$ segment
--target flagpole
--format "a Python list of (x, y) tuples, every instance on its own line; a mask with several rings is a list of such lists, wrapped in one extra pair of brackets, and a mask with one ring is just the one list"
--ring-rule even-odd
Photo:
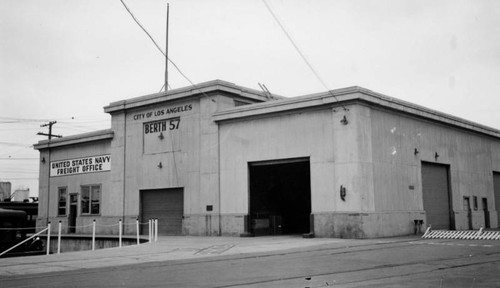
[(167, 3), (167, 8), (166, 27), (166, 48), (165, 53), (166, 57), (165, 62), (165, 92), (169, 91), (168, 90), (168, 64), (169, 60), (168, 55), (168, 48), (169, 30), (169, 3)]

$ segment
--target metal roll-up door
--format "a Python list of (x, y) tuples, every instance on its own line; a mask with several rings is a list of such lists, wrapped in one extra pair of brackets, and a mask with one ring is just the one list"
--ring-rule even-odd
[[(182, 235), (183, 203), (183, 188), (178, 188), (176, 189), (169, 189), (147, 190), (141, 191), (141, 222), (146, 223), (150, 219), (158, 219), (158, 235)], [(149, 232), (148, 225), (142, 225), (142, 234), (148, 234)]]
[(448, 174), (449, 168), (445, 165), (426, 163), (422, 163), (422, 176), (423, 198), (423, 204), (427, 217), (427, 223), (431, 225), (433, 229), (451, 229), (450, 212), (450, 192), (448, 180)]
[(494, 194), (495, 204), (495, 208), (498, 214), (497, 213), (499, 224), (500, 222), (500, 173), (496, 172), (493, 173), (494, 185)]

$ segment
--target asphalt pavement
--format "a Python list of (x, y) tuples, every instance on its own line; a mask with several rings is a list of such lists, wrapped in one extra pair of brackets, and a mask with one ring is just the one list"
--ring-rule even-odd
[(322, 238), (305, 239), (299, 236), (253, 237), (244, 238), (234, 237), (173, 236), (159, 236), (156, 242), (90, 251), (69, 252), (58, 254), (5, 258), (0, 259), (0, 277), (5, 276), (25, 275), (105, 267), (174, 260), (205, 258), (224, 255), (239, 255), (260, 253), (265, 254), (295, 249), (305, 249), (309, 247), (337, 244), (342, 246), (357, 240)]
[(71, 252), (58, 254), (0, 259), (0, 283), (8, 287), (144, 287), (145, 283), (150, 287), (236, 287), (240, 288), (287, 287), (324, 287), (333, 285), (345, 287), (500, 287), (500, 240), (422, 239), (416, 236), (375, 239), (343, 239), (321, 238), (305, 239), (299, 236), (256, 237), (251, 238), (178, 236), (174, 237), (160, 237), (156, 243), (151, 243), (90, 251)]

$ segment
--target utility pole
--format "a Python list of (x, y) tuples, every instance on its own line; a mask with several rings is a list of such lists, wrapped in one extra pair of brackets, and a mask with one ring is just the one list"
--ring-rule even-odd
[(51, 140), (53, 136), (54, 137), (60, 138), (63, 136), (59, 135), (56, 135), (52, 134), (52, 126), (58, 122), (55, 121), (51, 121), (48, 123), (40, 125), (40, 127), (49, 127), (49, 131), (48, 135), (47, 133), (38, 132), (37, 135), (48, 136), (48, 139)]
[[(47, 133), (38, 132), (37, 135), (48, 136), (48, 138), (49, 142), (47, 155), (49, 165), (51, 162), (51, 155), (50, 140), (54, 137), (60, 138), (63, 136), (59, 135), (56, 135), (52, 134), (52, 126), (58, 122), (54, 121), (49, 121), (49, 123), (43, 124), (39, 126), (42, 127), (49, 127), (49, 131), (47, 135)], [(50, 188), (51, 184), (50, 177), (50, 169), (47, 174), (48, 179), (47, 184), (47, 190), (42, 193), (46, 193), (47, 200), (46, 221), (48, 224), (49, 222), (50, 200)], [(46, 166), (48, 170), (48, 167)]]

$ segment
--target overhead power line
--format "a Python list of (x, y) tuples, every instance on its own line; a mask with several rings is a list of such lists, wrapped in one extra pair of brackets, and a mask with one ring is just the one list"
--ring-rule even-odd
[(43, 119), (34, 119), (22, 118), (4, 117), (0, 117), (0, 123), (9, 123), (26, 122), (45, 122), (49, 120)]
[[(166, 58), (168, 62), (170, 62), (183, 78), (189, 82), (195, 89), (199, 91), (205, 96), (208, 98), (210, 98), (194, 84), (180, 69), (167, 55), (160, 47), (151, 35), (143, 26), (138, 20), (123, 0), (119, 0), (136, 23), (146, 34), (153, 43), (160, 53)], [(211, 100), (215, 102), (212, 98)], [(162, 90), (164, 87), (163, 85)]]
[(170, 58), (168, 58), (166, 54), (160, 47), (154, 39), (150, 34), (143, 26), (134, 15), (128, 7), (123, 0), (120, 0), (123, 5), (127, 11), (131, 16), (133, 19), (137, 24), (146, 34), (156, 47), (163, 56), (167, 58), (167, 59), (186, 80), (192, 85), (194, 85), (193, 83), (180, 69)]
[(30, 148), (34, 146), (32, 145), (27, 145), (18, 143), (4, 142), (0, 142), (0, 145), (12, 146), (21, 147)]
[(6, 178), (4, 176), (3, 180), (7, 181), (14, 180), (39, 180), (39, 179), (37, 176), (36, 178), (34, 177), (18, 178), (19, 177), (14, 178), (10, 178), (12, 177)]
[[(302, 59), (306, 64), (308, 67), (323, 86), (334, 98), (337, 102), (339, 102), (337, 98), (331, 91), (323, 80), (320, 76), (319, 74), (299, 48), (298, 46), (287, 31), (284, 26), (279, 19), (270, 6), (266, 1), (267, 0), (262, 0), (267, 9), (286, 36), (293, 46)], [(344, 110), (349, 110), (342, 105), (341, 105)]]
[(39, 174), (39, 172), (37, 171), (31, 171), (33, 172), (27, 171), (1, 171), (0, 173), (5, 174)]
[(39, 160), (39, 158), (17, 158), (7, 157), (3, 157), (1, 158), (0, 159), (1, 160)]
[(146, 34), (154, 44), (159, 51), (164, 55), (162, 56), (166, 56), (165, 52), (163, 51), (154, 39), (150, 34), (142, 25), (131, 11), (128, 7), (123, 0), (120, 0), (123, 5), (127, 11), (138, 25)]

